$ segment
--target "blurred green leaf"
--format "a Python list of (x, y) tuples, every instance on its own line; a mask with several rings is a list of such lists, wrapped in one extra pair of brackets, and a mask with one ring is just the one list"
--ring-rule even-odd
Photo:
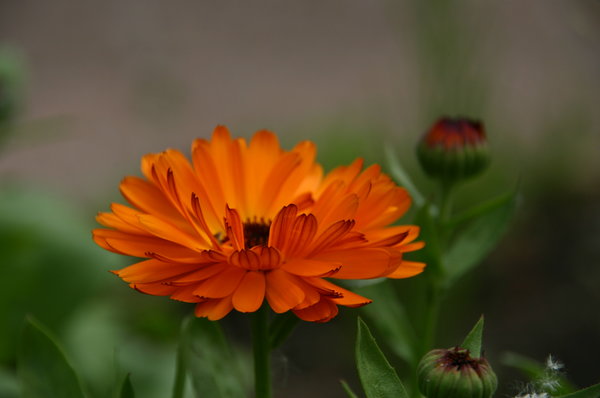
[(473, 328), (466, 337), (460, 347), (469, 350), (471, 356), (478, 359), (481, 355), (482, 338), (484, 323), (484, 318), (482, 315)]
[(559, 396), (556, 398), (600, 398), (600, 384), (596, 384), (587, 388), (568, 394)]
[(90, 215), (78, 211), (77, 206), (61, 197), (54, 196), (40, 190), (31, 190), (11, 184), (0, 182), (0, 249), (3, 257), (0, 269), (0, 280), (11, 280), (0, 291), (0, 361), (13, 361), (16, 356), (16, 339), (25, 314), (31, 314), (52, 330), (58, 330), (80, 306), (85, 305), (86, 299), (100, 291), (100, 287), (112, 278), (107, 271), (116, 257), (95, 246), (90, 237), (93, 219)]
[(118, 398), (135, 398), (135, 394), (133, 386), (131, 382), (130, 374), (129, 373), (125, 375), (125, 376), (121, 382), (120, 385)]
[(47, 329), (32, 318), (28, 317), (23, 331), (21, 343), (19, 349), (18, 364), (18, 374), (21, 384), (23, 398), (81, 398), (85, 396), (79, 379), (73, 368), (69, 363), (63, 351)]
[(495, 199), (478, 208), (476, 213), (471, 214), (469, 221), (459, 232), (445, 257), (446, 270), (451, 284), (483, 260), (488, 253), (494, 248), (507, 229), (515, 210), (516, 196), (514, 192)]
[(247, 396), (245, 378), (240, 368), (239, 358), (234, 355), (223, 334), (218, 322), (210, 321), (203, 318), (193, 318), (188, 320), (184, 328), (184, 336), (187, 355), (186, 362), (195, 392), (197, 397), (218, 398), (242, 398)]
[(420, 207), (415, 215), (413, 222), (420, 227), (419, 240), (426, 242), (426, 246), (412, 255), (420, 261), (427, 263), (427, 274), (438, 276), (444, 271), (441, 262), (441, 249), (439, 233), (439, 228), (437, 228), (433, 213), (433, 209), (430, 203), (426, 203), (421, 207)]
[(5, 398), (15, 398), (20, 397), (18, 383), (15, 374), (4, 369), (0, 367), (0, 397)]
[(384, 148), (387, 162), (390, 170), (390, 173), (397, 183), (408, 191), (413, 199), (417, 207), (421, 207), (425, 202), (424, 197), (410, 178), (408, 173), (405, 171), (391, 145), (386, 145)]
[(387, 360), (377, 345), (366, 324), (358, 317), (358, 323), (356, 347), (356, 357), (357, 367), (362, 386), (365, 391), (367, 398), (408, 398), (406, 391), (396, 372)]
[(348, 396), (350, 398), (358, 398), (358, 397), (352, 390), (345, 380), (340, 380), (342, 387)]
[(417, 337), (412, 325), (412, 323), (402, 303), (395, 292), (391, 281), (387, 281), (375, 286), (368, 286), (361, 289), (360, 293), (373, 300), (373, 304), (363, 307), (362, 311), (366, 313), (370, 320), (385, 339), (386, 343), (394, 352), (397, 355), (408, 363), (412, 363), (418, 359), (414, 350), (416, 346)]

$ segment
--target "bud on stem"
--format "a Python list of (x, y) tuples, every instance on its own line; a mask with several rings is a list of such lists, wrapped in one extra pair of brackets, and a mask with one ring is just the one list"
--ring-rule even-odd
[(491, 398), (497, 387), (497, 378), (486, 359), (482, 357), (474, 358), (470, 356), (469, 350), (456, 347), (447, 350), (441, 349), (432, 350), (423, 357), (418, 366), (417, 372), (419, 387), (422, 394), (429, 398)]
[(482, 122), (464, 118), (440, 118), (423, 137), (417, 148), (417, 152), (420, 163), (425, 172), (432, 177), (450, 183), (475, 176), (484, 170), (489, 162), (487, 141)]

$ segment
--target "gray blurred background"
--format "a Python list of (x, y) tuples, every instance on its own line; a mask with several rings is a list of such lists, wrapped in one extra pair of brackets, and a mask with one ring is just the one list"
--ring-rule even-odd
[[(286, 148), (303, 139), (313, 139), (319, 146), (319, 159), (328, 167), (363, 156), (370, 162), (384, 162), (382, 147), (391, 145), (425, 192), (433, 188), (417, 169), (413, 148), (420, 135), (441, 115), (463, 115), (484, 120), (495, 159), (486, 176), (463, 187), (463, 206), (519, 186), (522, 198), (516, 222), (502, 244), (476, 273), (463, 281), (447, 305), (448, 328), (438, 337), (441, 345), (452, 345), (468, 330), (480, 313), (486, 312), (488, 348), (498, 362), (504, 350), (517, 351), (541, 360), (550, 352), (566, 363), (567, 372), (577, 384), (588, 385), (600, 381), (599, 344), (600, 266), (600, 2), (596, 0), (398, 1), (129, 1), (34, 1), (0, 0), (0, 46), (19, 52), (26, 69), (25, 101), (19, 121), (0, 149), (0, 178), (5, 186), (48, 192), (73, 207), (85, 228), (93, 226), (93, 215), (119, 199), (118, 183), (125, 174), (138, 174), (140, 156), (172, 147), (187, 152), (193, 138), (209, 136), (216, 124), (226, 124), (234, 135), (247, 136), (265, 127), (278, 133)], [(343, 396), (336, 379), (354, 379), (351, 346), (354, 333), (354, 315), (346, 310), (338, 320), (327, 326), (302, 325), (281, 355), (287, 369), (281, 397)], [(105, 289), (126, 289), (104, 271), (124, 264), (122, 259), (111, 257), (98, 266), (79, 263), (89, 279), (101, 272)], [(325, 358), (304, 358), (302, 349), (308, 338), (322, 341)], [(505, 370), (503, 397), (516, 392), (516, 375)], [(347, 346), (330, 348), (342, 334)], [(89, 251), (101, 256), (88, 241)], [(167, 312), (177, 304), (167, 302)]]

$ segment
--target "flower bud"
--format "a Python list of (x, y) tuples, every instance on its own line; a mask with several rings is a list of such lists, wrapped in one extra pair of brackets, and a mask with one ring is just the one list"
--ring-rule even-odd
[(417, 148), (418, 157), (422, 167), (429, 176), (449, 182), (465, 179), (476, 175), (483, 171), (489, 163), (489, 157), (486, 136), (481, 122), (465, 118), (444, 118), (438, 120), (422, 139)]
[(440, 349), (432, 350), (423, 357), (418, 366), (417, 371), (419, 389), (426, 398), (491, 398), (497, 387), (497, 378), (486, 359), (482, 357), (478, 358), (472, 358), (468, 350), (456, 347), (448, 350)]

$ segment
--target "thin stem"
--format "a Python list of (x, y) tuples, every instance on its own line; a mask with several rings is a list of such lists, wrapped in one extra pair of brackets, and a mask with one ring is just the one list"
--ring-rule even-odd
[(255, 398), (272, 398), (271, 385), (270, 362), (270, 344), (268, 324), (269, 312), (269, 306), (265, 304), (256, 312), (252, 315), (252, 333), (254, 361), (255, 389)]
[(439, 222), (442, 226), (449, 221), (451, 213), (452, 209), (452, 196), (454, 184), (451, 182), (442, 182), (441, 185), (440, 211), (439, 216)]
[[(186, 365), (184, 347), (184, 333), (182, 332), (180, 336), (180, 341), (178, 345), (176, 356), (176, 361), (175, 378), (173, 387), (172, 398), (183, 398), (185, 393), (186, 373)], [(186, 325), (188, 321), (184, 321), (184, 325)]]
[(427, 306), (428, 310), (425, 319), (423, 338), (422, 355), (432, 349), (435, 343), (436, 332), (440, 311), (442, 294), (441, 289), (436, 280), (432, 280), (427, 300)]

